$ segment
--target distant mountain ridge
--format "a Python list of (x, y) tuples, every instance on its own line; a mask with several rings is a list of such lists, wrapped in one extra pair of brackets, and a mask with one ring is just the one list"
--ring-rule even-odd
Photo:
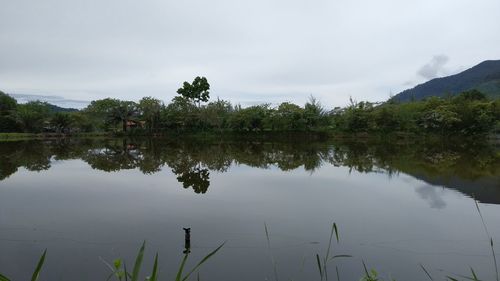
[(20, 103), (25, 103), (30, 101), (34, 101), (39, 100), (37, 101), (47, 102), (62, 108), (81, 109), (87, 107), (90, 102), (82, 100), (68, 99), (63, 97), (52, 95), (25, 94), (15, 93), (9, 93), (10, 96), (14, 98)]
[(67, 108), (59, 107), (59, 106), (48, 103), (47, 104), (47, 105), (50, 111), (54, 113), (59, 112), (77, 112), (80, 110), (73, 108)]
[(486, 60), (475, 66), (457, 74), (445, 77), (433, 79), (425, 83), (417, 85), (414, 88), (403, 91), (392, 97), (392, 100), (404, 102), (415, 100), (421, 100), (432, 96), (443, 97), (450, 95), (456, 95), (464, 91), (476, 89), (482, 92), (492, 98), (500, 98), (500, 60)]
[(39, 102), (44, 103), (49, 111), (49, 112), (53, 113), (62, 112), (77, 112), (81, 110), (75, 108), (62, 106), (59, 106), (44, 100), (35, 99), (27, 100), (18, 98), (21, 96), (22, 97), (27, 96), (29, 95), (25, 95), (7, 94), (0, 90), (0, 96), (5, 95), (11, 98), (16, 100), (19, 104), (23, 104), (27, 102)]

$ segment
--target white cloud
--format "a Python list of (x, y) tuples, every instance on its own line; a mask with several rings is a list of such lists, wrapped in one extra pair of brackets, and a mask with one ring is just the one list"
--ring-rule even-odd
[(438, 55), (433, 57), (431, 61), (420, 68), (417, 73), (420, 76), (426, 79), (432, 79), (440, 76), (444, 76), (448, 74), (448, 72), (445, 67), (445, 65), (449, 60), (448, 56), (444, 55)]

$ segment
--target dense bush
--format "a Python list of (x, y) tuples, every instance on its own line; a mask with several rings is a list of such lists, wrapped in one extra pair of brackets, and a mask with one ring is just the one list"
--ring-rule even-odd
[(333, 110), (332, 117), (336, 129), (347, 132), (380, 132), (385, 133), (390, 132), (435, 133), (445, 135), (454, 134), (473, 135), (491, 132), (499, 122), (499, 101), (488, 100), (485, 95), (475, 90), (473, 90), (446, 99), (434, 97), (421, 101), (402, 103), (389, 102), (375, 106), (371, 103), (351, 101), (351, 105), (343, 109)]

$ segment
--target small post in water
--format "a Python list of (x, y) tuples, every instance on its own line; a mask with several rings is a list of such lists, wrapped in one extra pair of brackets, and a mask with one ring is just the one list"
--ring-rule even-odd
[(190, 232), (191, 232), (191, 228), (183, 228), (185, 232), (185, 248), (183, 252), (185, 254), (189, 254), (190, 252), (191, 245), (190, 244), (191, 237)]

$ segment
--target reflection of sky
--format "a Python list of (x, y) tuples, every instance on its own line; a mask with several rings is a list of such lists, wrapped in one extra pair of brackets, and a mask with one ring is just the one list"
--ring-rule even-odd
[[(263, 227), (265, 221), (269, 227), (273, 252), (278, 262), (278, 270), (283, 279), (291, 277), (298, 271), (303, 256), (307, 259), (303, 275), (318, 276), (312, 259), (316, 253), (324, 253), (332, 221), (337, 222), (340, 228), (341, 244), (335, 246), (335, 253), (350, 254), (356, 257), (341, 262), (340, 273), (344, 280), (357, 280), (362, 269), (361, 258), (387, 276), (389, 272), (398, 280), (421, 280), (425, 278), (417, 264), (422, 263), (434, 274), (438, 275), (438, 267), (446, 273), (466, 273), (468, 266), (473, 266), (486, 279), (492, 276), (487, 242), (472, 200), (455, 191), (432, 186), (404, 174), (394, 175), (390, 178), (385, 174), (348, 172), (348, 168), (324, 165), (312, 174), (302, 169), (284, 172), (276, 168), (258, 169), (244, 165), (232, 166), (227, 173), (211, 173), (211, 183), (207, 194), (196, 194), (190, 189), (183, 189), (167, 166), (154, 175), (145, 175), (136, 169), (109, 173), (92, 169), (80, 160), (61, 161), (49, 170), (34, 174), (23, 169), (0, 183), (0, 263), (5, 274), (20, 280), (29, 276), (26, 270), (36, 263), (37, 255), (45, 248), (50, 249), (44, 275), (47, 280), (84, 280), (106, 278), (106, 269), (99, 260), (99, 256), (111, 260), (121, 254), (132, 260), (143, 238), (148, 241), (146, 269), (150, 268), (151, 257), (158, 249), (165, 279), (174, 273), (183, 247), (183, 227), (190, 226), (192, 230), (193, 255), (199, 256), (226, 240), (227, 244), (217, 256), (203, 267), (202, 274), (206, 280), (224, 280), (228, 276), (239, 276), (239, 280), (262, 280), (266, 277), (272, 277), (272, 266), (269, 260)], [(481, 205), (490, 232), (500, 238), (500, 218), (499, 205)]]
[[(423, 199), (427, 201), (428, 201), (430, 207), (433, 208), (441, 209), (446, 207), (446, 203), (443, 198), (439, 188), (431, 185), (423, 185), (417, 188), (416, 189), (416, 193)], [(443, 190), (441, 187), (441, 191)]]

